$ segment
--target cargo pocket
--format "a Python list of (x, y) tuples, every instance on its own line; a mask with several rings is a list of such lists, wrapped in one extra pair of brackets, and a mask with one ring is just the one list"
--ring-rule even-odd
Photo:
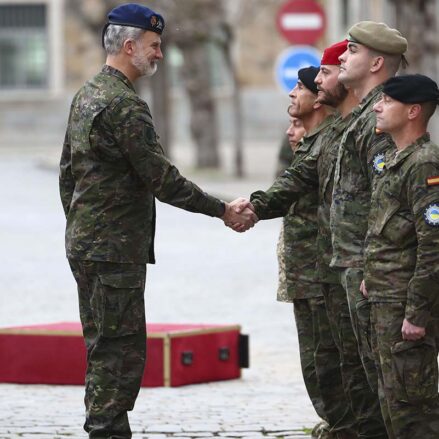
[(95, 322), (98, 328), (100, 334), (106, 337), (118, 337), (137, 333), (145, 330), (144, 288), (145, 278), (145, 274), (140, 272), (133, 273), (120, 273), (98, 274), (98, 280), (92, 300), (92, 305), (95, 310)]
[(374, 230), (377, 235), (383, 234), (384, 230), (388, 224), (396, 214), (400, 207), (400, 201), (392, 197), (387, 197), (386, 200), (387, 204), (386, 209), (380, 209), (377, 216), (375, 221)]
[(424, 339), (417, 341), (404, 341), (398, 342), (391, 348), (392, 358), (393, 383), (396, 400), (405, 402), (414, 403), (438, 397), (438, 376), (437, 353), (435, 344), (433, 340)]

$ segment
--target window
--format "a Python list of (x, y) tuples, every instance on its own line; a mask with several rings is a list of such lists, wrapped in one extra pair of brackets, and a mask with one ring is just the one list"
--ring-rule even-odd
[(0, 90), (14, 90), (47, 89), (49, 74), (49, 46), (47, 24), (47, 5), (43, 3), (23, 3), (19, 4), (5, 3), (0, 3)]

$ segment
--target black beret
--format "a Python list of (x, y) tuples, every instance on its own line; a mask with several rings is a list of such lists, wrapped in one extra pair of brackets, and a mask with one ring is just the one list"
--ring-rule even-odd
[(165, 25), (163, 16), (146, 7), (138, 4), (128, 3), (119, 6), (110, 11), (108, 15), (108, 24), (136, 27), (155, 32), (158, 34), (162, 34)]
[(314, 81), (316, 77), (319, 72), (319, 67), (310, 66), (310, 67), (303, 68), (298, 71), (298, 77), (299, 79), (305, 87), (309, 89), (312, 93), (317, 94), (318, 92), (317, 86)]
[(432, 101), (439, 103), (439, 90), (435, 81), (425, 75), (417, 74), (411, 74), (409, 75), (402, 75), (390, 78), (384, 84), (383, 93), (403, 103), (420, 103)]

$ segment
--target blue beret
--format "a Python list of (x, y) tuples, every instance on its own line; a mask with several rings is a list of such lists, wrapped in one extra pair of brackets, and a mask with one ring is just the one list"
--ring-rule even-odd
[(162, 34), (165, 25), (163, 16), (146, 7), (138, 4), (128, 3), (119, 6), (110, 11), (108, 15), (108, 24), (112, 24), (126, 26), (130, 26), (152, 31), (158, 34)]
[(383, 93), (400, 102), (409, 104), (414, 103), (420, 103), (432, 101), (439, 104), (439, 90), (435, 81), (425, 75), (417, 74), (412, 74), (408, 75), (402, 75), (390, 78), (384, 84), (383, 89)]

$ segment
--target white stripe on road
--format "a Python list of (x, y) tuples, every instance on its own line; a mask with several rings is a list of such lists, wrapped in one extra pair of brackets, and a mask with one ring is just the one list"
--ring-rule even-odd
[(283, 29), (288, 30), (315, 30), (323, 28), (322, 17), (320, 14), (314, 13), (289, 13), (282, 15), (281, 20), (281, 25)]

